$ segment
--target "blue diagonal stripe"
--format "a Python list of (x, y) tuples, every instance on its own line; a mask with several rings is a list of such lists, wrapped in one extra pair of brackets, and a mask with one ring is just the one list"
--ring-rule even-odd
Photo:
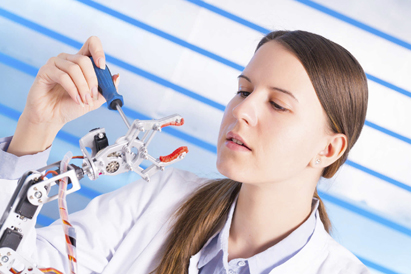
[[(107, 61), (132, 72), (138, 75), (148, 79), (166, 87), (170, 88), (178, 92), (187, 96), (210, 106), (219, 110), (224, 111), (225, 106), (212, 100), (180, 86), (173, 83), (167, 80), (135, 66), (120, 60), (110, 55), (106, 54)], [(22, 25), (43, 34), (48, 36), (56, 40), (71, 46), (75, 48), (80, 49), (82, 45), (81, 43), (44, 27), (21, 17), (0, 8), (0, 15), (6, 18)]]
[(409, 144), (411, 144), (411, 139), (399, 134), (389, 130), (376, 124), (366, 120), (365, 123), (365, 125), (382, 132), (390, 136), (400, 140)]
[(0, 61), (5, 64), (11, 67), (21, 71), (29, 75), (34, 77), (37, 75), (38, 69), (21, 61), (7, 55), (1, 52), (0, 53)]
[(48, 226), (55, 221), (54, 219), (42, 214), (39, 214), (37, 218), (37, 223), (43, 227)]
[(382, 273), (389, 274), (397, 274), (399, 273), (392, 270), (382, 266), (378, 264), (361, 257), (357, 255), (356, 256), (362, 263), (368, 267), (372, 268)]
[(411, 44), (404, 41), (391, 35), (381, 31), (375, 28), (361, 22), (329, 8), (310, 0), (294, 0), (303, 4), (322, 12), (327, 14), (333, 17), (343, 21), (356, 27), (373, 34), (379, 37), (398, 45), (407, 49), (411, 50)]
[[(398, 45), (407, 49), (411, 49), (411, 44), (405, 41), (388, 34), (370, 26), (336, 11), (310, 0), (294, 0), (303, 4), (336, 18), (361, 29)], [(270, 32), (270, 30), (253, 23), (249, 21), (224, 10), (200, 0), (185, 0), (187, 1), (204, 8), (238, 23), (260, 32), (266, 34)]]
[(243, 71), (244, 67), (218, 55), (197, 46), (190, 43), (170, 34), (151, 26), (131, 17), (114, 10), (108, 7), (93, 1), (87, 0), (76, 0), (79, 2), (103, 12), (123, 21), (156, 35), (200, 54), (208, 57), (216, 61), (238, 70)]
[(380, 179), (390, 183), (391, 184), (410, 192), (411, 192), (411, 186), (408, 185), (400, 182), (389, 177), (373, 170), (354, 162), (350, 160), (348, 160), (347, 159), (346, 164), (362, 171)]
[(411, 229), (396, 223), (383, 217), (376, 214), (354, 205), (354, 204), (350, 203), (325, 192), (318, 190), (319, 196), (323, 199), (353, 212), (357, 213), (357, 214), (367, 218), (383, 225), (389, 227), (406, 235), (411, 237)]
[(368, 79), (377, 83), (388, 88), (411, 98), (411, 92), (399, 87), (381, 79), (370, 74), (366, 73), (366, 75)]
[(203, 1), (197, 0), (185, 0), (187, 1), (204, 8), (209, 10), (224, 17), (240, 24), (248, 27), (264, 34), (267, 34), (271, 31), (268, 29), (253, 23), (245, 19), (235, 15), (234, 14), (207, 3)]
[[(252, 29), (259, 31), (264, 34), (271, 32), (269, 30), (257, 25), (242, 18), (217, 7), (199, 0), (184, 0), (189, 2), (209, 10), (236, 22)], [(372, 75), (365, 73), (368, 79), (386, 87), (402, 94), (411, 98), (411, 92), (399, 87)], [(307, 2), (313, 3), (310, 1), (302, 1)]]

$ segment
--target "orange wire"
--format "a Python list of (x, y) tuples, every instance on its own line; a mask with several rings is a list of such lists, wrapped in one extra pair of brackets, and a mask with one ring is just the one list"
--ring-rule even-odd
[(63, 273), (53, 268), (43, 268), (38, 270), (42, 271), (44, 273), (52, 273), (59, 274), (63, 274)]
[(73, 156), (72, 159), (84, 159), (84, 156)]
[(44, 174), (41, 178), (42, 181), (48, 174), (53, 174), (55, 176), (59, 175), (58, 174), (56, 171), (52, 170), (51, 170), (47, 172), (46, 171), (45, 176)]

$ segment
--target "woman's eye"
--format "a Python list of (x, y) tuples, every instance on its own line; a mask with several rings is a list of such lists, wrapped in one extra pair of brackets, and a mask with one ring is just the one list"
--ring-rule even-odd
[(273, 107), (277, 110), (282, 111), (287, 111), (287, 109), (282, 107), (276, 103), (272, 101), (270, 102)]
[(244, 91), (237, 91), (237, 94), (244, 98), (248, 96), (249, 94), (250, 96), (250, 92)]
[[(288, 110), (289, 109), (284, 108), (273, 101), (270, 102), (270, 103), (273, 107), (275, 109), (279, 111), (284, 111), (284, 112)], [(244, 98), (248, 97), (251, 93), (252, 92), (242, 91), (237, 91), (237, 95), (239, 95), (243, 98)]]

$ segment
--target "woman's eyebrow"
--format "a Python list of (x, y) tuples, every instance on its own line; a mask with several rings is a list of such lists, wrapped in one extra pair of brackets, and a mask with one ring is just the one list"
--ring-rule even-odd
[[(276, 90), (289, 95), (293, 98), (298, 102), (299, 102), (297, 98), (290, 92), (286, 90), (280, 88), (274, 87), (270, 87), (271, 89)], [(246, 76), (241, 74), (241, 75), (238, 76), (238, 78), (243, 78), (247, 80), (248, 82), (252, 83), (252, 81)]]

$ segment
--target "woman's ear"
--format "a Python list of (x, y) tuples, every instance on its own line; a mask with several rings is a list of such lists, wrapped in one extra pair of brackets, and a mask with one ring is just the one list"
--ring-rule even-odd
[(310, 165), (313, 167), (324, 168), (330, 165), (339, 159), (344, 153), (348, 145), (347, 136), (341, 133), (336, 133), (329, 137), (327, 146), (322, 150), (311, 160)]

